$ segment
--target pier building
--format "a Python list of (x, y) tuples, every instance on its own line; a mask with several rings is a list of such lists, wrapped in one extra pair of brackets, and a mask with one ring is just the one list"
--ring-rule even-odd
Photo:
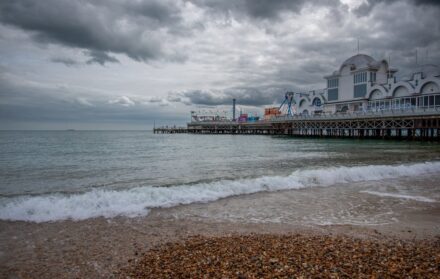
[(324, 77), (326, 81), (326, 89), (295, 93), (295, 99), (293, 111), (300, 115), (317, 114), (333, 114), (374, 111), (405, 110), (440, 107), (440, 69), (437, 65), (425, 64), (417, 66), (409, 76), (398, 79), (395, 74), (399, 69), (392, 68), (387, 60), (376, 60), (369, 55), (357, 54), (344, 61), (339, 68), (332, 73)]

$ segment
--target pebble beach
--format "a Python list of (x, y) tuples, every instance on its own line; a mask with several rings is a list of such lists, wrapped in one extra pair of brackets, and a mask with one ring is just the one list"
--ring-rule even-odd
[[(148, 217), (132, 218), (119, 217), (111, 219), (99, 218), (80, 221), (47, 222), (41, 223), (0, 221), (0, 278), (275, 278), (347, 278), (351, 277), (368, 278), (438, 278), (440, 264), (439, 231), (432, 227), (429, 216), (437, 216), (437, 211), (425, 212), (424, 219), (417, 215), (411, 222), (379, 226), (331, 225), (308, 226), (288, 224), (220, 222), (215, 220), (202, 220), (193, 218), (179, 219), (171, 217), (177, 211), (185, 211), (185, 207), (154, 211)], [(426, 227), (421, 220), (430, 222)]]
[(297, 234), (289, 235), (254, 235), (240, 235), (210, 238), (198, 236), (192, 237), (181, 243), (172, 243), (153, 249), (142, 255), (136, 260), (130, 261), (131, 265), (120, 273), (120, 278), (293, 278), (440, 278), (440, 240), (404, 241), (396, 239), (385, 241), (326, 235), (310, 236)]

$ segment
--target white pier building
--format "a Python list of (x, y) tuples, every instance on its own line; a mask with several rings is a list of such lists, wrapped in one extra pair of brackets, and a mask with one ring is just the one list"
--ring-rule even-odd
[(384, 60), (377, 61), (370, 56), (363, 54), (357, 54), (344, 61), (338, 70), (325, 77), (328, 86), (324, 89), (301, 93), (295, 93), (294, 102), (294, 111), (299, 115), (322, 114), (338, 114), (362, 112), (399, 110), (409, 110), (440, 107), (440, 66), (429, 64), (419, 65), (408, 78), (397, 79), (395, 74), (398, 70), (390, 67), (388, 61)]

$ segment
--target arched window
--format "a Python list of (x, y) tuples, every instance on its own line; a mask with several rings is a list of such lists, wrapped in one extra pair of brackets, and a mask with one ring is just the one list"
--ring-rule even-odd
[(322, 105), (320, 98), (316, 98), (314, 99), (312, 104), (314, 105), (312, 106), (319, 107)]

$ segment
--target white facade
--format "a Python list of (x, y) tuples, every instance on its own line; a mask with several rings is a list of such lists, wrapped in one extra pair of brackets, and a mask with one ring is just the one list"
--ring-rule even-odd
[(321, 90), (295, 94), (295, 105), (294, 110), (298, 115), (324, 113), (328, 114), (399, 109), (407, 109), (433, 107), (440, 107), (440, 67), (430, 64), (422, 65), (416, 68), (410, 77), (397, 80), (395, 76), (397, 69), (390, 68), (386, 60), (377, 61), (365, 54), (357, 54), (344, 61), (338, 70), (329, 75), (324, 77), (327, 81), (327, 87)]

